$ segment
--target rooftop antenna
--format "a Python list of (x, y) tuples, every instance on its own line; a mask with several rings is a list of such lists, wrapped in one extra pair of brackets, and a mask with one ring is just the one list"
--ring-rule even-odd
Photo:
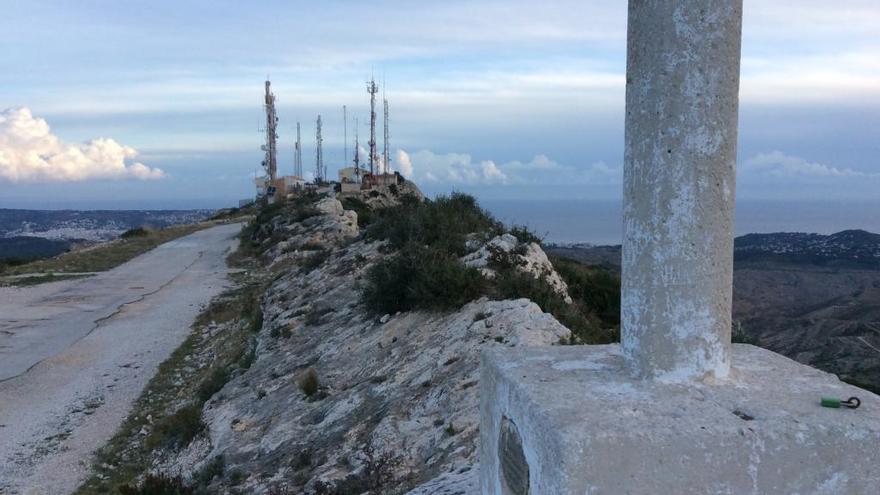
[(277, 172), (277, 154), (276, 145), (278, 136), (277, 129), (278, 118), (276, 114), (275, 103), (275, 96), (271, 91), (271, 84), (267, 77), (265, 84), (265, 90), (264, 103), (266, 115), (266, 143), (261, 147), (265, 153), (263, 165), (270, 180), (275, 180)]
[(316, 164), (315, 183), (318, 184), (325, 181), (322, 151), (322, 122), (320, 113), (317, 118), (316, 131)]
[(347, 158), (348, 154), (347, 147), (347, 109), (346, 105), (343, 105), (343, 110), (344, 132), (344, 153), (343, 158), (344, 156), (343, 162)]
[(300, 124), (301, 123), (297, 122), (296, 129), (296, 141), (295, 145), (294, 168), (294, 175), (302, 179), (302, 149), (300, 129)]
[(390, 172), (389, 135), (389, 105), (386, 96), (386, 87), (385, 74), (383, 69), (383, 76), (382, 85), (384, 109), (383, 132), (384, 136), (383, 145), (383, 169), (386, 174)]
[(383, 94), (384, 112), (383, 131), (384, 135), (383, 148), (383, 169), (386, 174), (390, 172), (389, 138), (389, 106), (387, 98), (385, 98), (385, 89), (384, 74), (383, 77)]
[(360, 179), (361, 171), (360, 167), (359, 154), (358, 129), (358, 120), (355, 116), (355, 137), (354, 146), (355, 150), (354, 155), (355, 172), (358, 179)]
[(367, 85), (367, 90), (370, 95), (371, 116), (370, 119), (370, 139), (369, 143), (370, 151), (369, 160), (370, 170), (370, 174), (373, 175), (377, 172), (376, 165), (378, 158), (376, 151), (376, 121), (375, 102), (378, 89), (374, 79), (371, 76), (371, 80)]

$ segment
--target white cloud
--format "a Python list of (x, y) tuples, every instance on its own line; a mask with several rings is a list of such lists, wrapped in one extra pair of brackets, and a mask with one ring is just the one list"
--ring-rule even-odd
[(747, 160), (744, 164), (745, 170), (777, 177), (850, 177), (868, 176), (874, 174), (867, 174), (848, 168), (840, 168), (806, 160), (802, 158), (788, 155), (780, 151), (775, 151), (768, 153), (761, 153)]
[(405, 177), (413, 177), (414, 171), (410, 156), (405, 150), (398, 149), (396, 153), (396, 162), (400, 172)]
[(552, 184), (562, 185), (581, 184), (615, 185), (621, 183), (622, 175), (621, 169), (608, 166), (605, 162), (599, 161), (585, 167), (578, 167), (561, 164), (544, 154), (538, 154), (529, 161), (515, 160), (501, 163), (490, 159), (476, 161), (468, 153), (453, 153), (439, 154), (426, 149), (411, 153), (399, 149), (397, 163), (402, 167), (407, 166), (409, 170), (403, 171), (404, 175), (417, 181), (471, 185)]
[(149, 167), (138, 162), (127, 165), (126, 161), (136, 158), (137, 150), (124, 146), (111, 139), (100, 138), (81, 144), (66, 144), (53, 134), (45, 120), (34, 117), (28, 108), (22, 107), (0, 111), (0, 179), (15, 183), (22, 182), (59, 182), (82, 181), (92, 179), (115, 179), (130, 178), (142, 180), (162, 179), (166, 176), (161, 169)]
[(438, 154), (428, 150), (423, 150), (413, 153), (408, 153), (403, 150), (398, 150), (398, 157), (402, 154), (406, 157), (412, 172), (408, 177), (429, 182), (442, 182), (473, 185), (482, 184), (505, 184), (509, 183), (509, 177), (495, 162), (488, 160), (477, 162), (472, 159), (471, 155), (463, 153), (454, 153)]

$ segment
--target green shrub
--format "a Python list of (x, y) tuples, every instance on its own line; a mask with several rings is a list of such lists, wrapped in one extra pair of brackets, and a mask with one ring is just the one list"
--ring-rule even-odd
[(467, 267), (456, 257), (439, 249), (409, 245), (398, 253), (384, 259), (370, 268), (366, 273), (364, 287), (362, 291), (362, 301), (373, 311), (379, 313), (392, 313), (417, 309), (440, 310), (453, 309), (481, 296), (486, 290), (486, 281), (478, 269)]
[(221, 390), (225, 384), (229, 381), (230, 375), (229, 369), (226, 367), (214, 367), (211, 370), (199, 386), (197, 392), (197, 396), (201, 402), (205, 402), (210, 399), (213, 395)]
[(202, 486), (208, 486), (214, 478), (223, 476), (225, 469), (225, 461), (223, 455), (219, 455), (203, 466), (201, 470), (193, 476), (193, 482), (197, 483)]
[(601, 319), (602, 323), (608, 326), (620, 326), (620, 296), (621, 284), (619, 275), (603, 268), (599, 267), (588, 266), (578, 262), (554, 256), (550, 258), (553, 266), (567, 284), (570, 296), (590, 309)]
[(373, 216), (373, 212), (372, 208), (360, 199), (353, 197), (347, 197), (342, 200), (343, 209), (355, 211), (357, 214), (358, 225), (362, 228), (370, 224)]
[(161, 474), (156, 475), (152, 474), (148, 474), (140, 485), (123, 485), (118, 488), (120, 495), (187, 495), (195, 493), (194, 489), (186, 485), (180, 477), (171, 477)]
[(543, 240), (529, 229), (529, 228), (523, 225), (515, 225), (510, 228), (509, 233), (516, 237), (519, 242), (524, 243), (533, 243), (542, 244)]
[(449, 196), (440, 196), (433, 200), (420, 201), (411, 195), (402, 196), (400, 204), (396, 206), (380, 209), (374, 212), (374, 219), (366, 233), (367, 239), (387, 239), (392, 248), (400, 249), (409, 244), (414, 244), (432, 247), (453, 255), (460, 256), (466, 253), (465, 242), (468, 235), (474, 233), (484, 233), (489, 236), (500, 234), (503, 230), (503, 225), (478, 206), (475, 199), (471, 196), (454, 192)]
[(121, 239), (127, 239), (150, 236), (151, 230), (144, 226), (131, 229), (130, 229), (121, 234)]
[(202, 409), (200, 405), (193, 404), (183, 407), (174, 413), (161, 419), (156, 425), (147, 442), (147, 446), (152, 449), (161, 447), (178, 448), (188, 445), (205, 427), (202, 417)]
[(330, 256), (331, 252), (328, 250), (323, 248), (312, 252), (313, 253), (308, 256), (301, 261), (301, 273), (309, 273), (323, 264)]
[(309, 368), (298, 381), (298, 385), (301, 391), (308, 397), (314, 396), (319, 390), (320, 386), (318, 374), (314, 368)]
[(606, 328), (590, 308), (581, 301), (574, 298), (572, 303), (566, 303), (562, 296), (553, 289), (543, 276), (536, 278), (532, 274), (521, 272), (515, 269), (500, 271), (495, 278), (493, 284), (494, 296), (499, 299), (527, 298), (534, 302), (544, 311), (552, 314), (558, 321), (571, 330), (573, 343), (592, 344), (598, 344), (614, 342), (618, 339), (617, 328)]

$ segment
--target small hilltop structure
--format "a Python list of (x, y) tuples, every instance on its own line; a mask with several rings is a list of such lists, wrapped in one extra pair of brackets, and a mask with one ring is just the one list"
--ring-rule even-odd
[[(265, 141), (261, 148), (265, 154), (262, 164), (264, 176), (255, 178), (257, 200), (270, 203), (309, 191), (334, 194), (341, 198), (348, 197), (372, 199), (407, 193), (422, 196), (416, 186), (391, 167), (389, 119), (389, 102), (383, 91), (383, 142), (382, 155), (378, 153), (376, 103), (379, 86), (373, 77), (366, 85), (370, 101), (370, 134), (368, 155), (365, 167), (361, 154), (358, 127), (359, 119), (355, 116), (354, 152), (352, 165), (340, 167), (337, 172), (337, 180), (332, 180), (324, 160), (322, 118), (318, 114), (315, 130), (315, 168), (310, 181), (303, 176), (301, 126), (297, 121), (294, 149), (293, 174), (278, 176), (278, 119), (275, 98), (269, 79), (265, 83), (264, 106), (265, 116), (265, 127), (260, 130), (265, 136)], [(348, 106), (343, 104), (343, 157), (348, 158)]]

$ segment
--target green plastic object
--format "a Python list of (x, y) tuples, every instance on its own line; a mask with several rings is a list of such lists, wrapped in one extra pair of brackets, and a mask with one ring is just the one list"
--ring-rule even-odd
[(833, 408), (841, 408), (841, 400), (836, 398), (828, 397), (822, 397), (820, 402), (822, 407)]

